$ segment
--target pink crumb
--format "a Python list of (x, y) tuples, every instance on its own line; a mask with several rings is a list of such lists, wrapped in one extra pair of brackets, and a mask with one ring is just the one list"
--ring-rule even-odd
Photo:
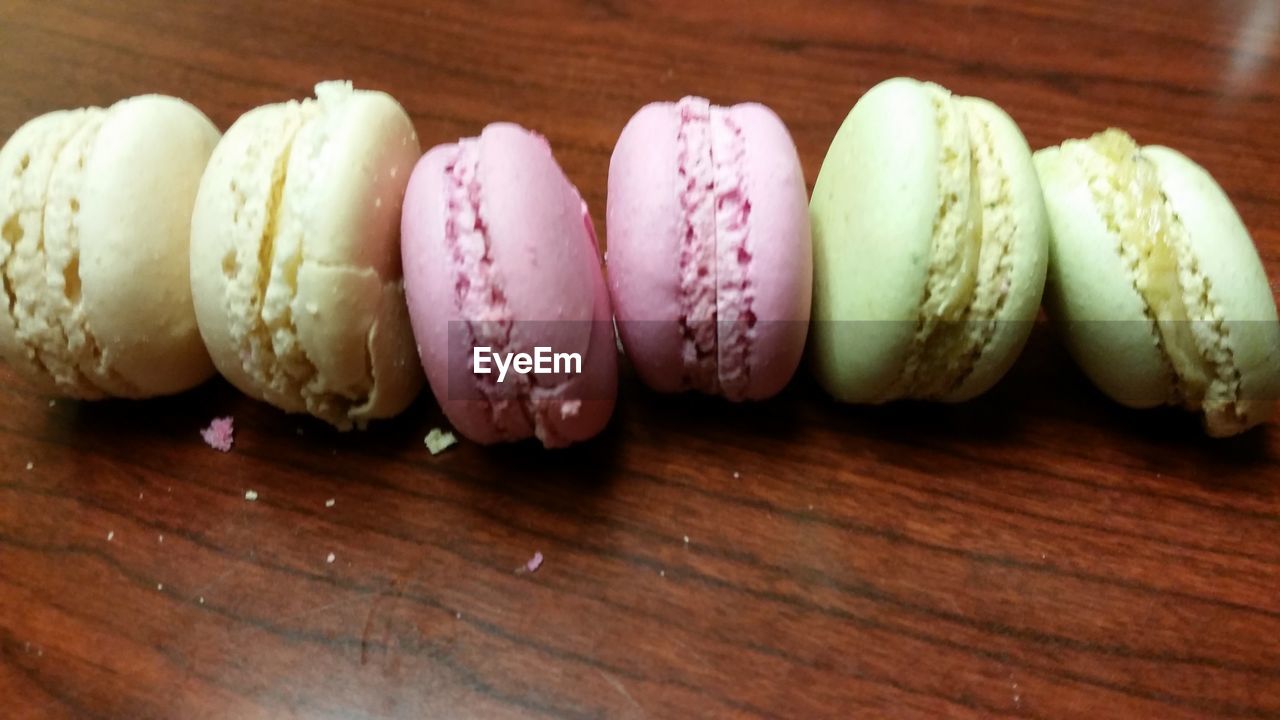
[(214, 449), (223, 452), (230, 452), (233, 442), (233, 416), (213, 419), (208, 427), (201, 430), (200, 433), (205, 443)]
[(534, 555), (526, 562), (523, 569), (527, 572), (532, 573), (537, 571), (543, 563), (543, 554), (539, 551), (535, 551)]

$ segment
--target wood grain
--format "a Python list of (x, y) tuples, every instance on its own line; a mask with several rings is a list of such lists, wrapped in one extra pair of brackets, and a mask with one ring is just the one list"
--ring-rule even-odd
[[(433, 458), (421, 438), (444, 420), (425, 394), (402, 418), (347, 436), (249, 401), (219, 381), (177, 398), (141, 403), (51, 404), (0, 368), (0, 715), (7, 718), (778, 717), (1280, 718), (1280, 427), (1222, 443), (1203, 439), (1195, 419), (1174, 411), (1131, 412), (1105, 401), (1071, 366), (1048, 326), (1040, 326), (1012, 375), (987, 397), (963, 406), (838, 407), (802, 377), (778, 400), (751, 406), (647, 393), (627, 371), (615, 420), (601, 439), (568, 452), (463, 445)], [(339, 77), (391, 92), (408, 107), (426, 146), (473, 134), (489, 120), (512, 120), (545, 132), (602, 229), (608, 155), (625, 120), (644, 102), (695, 93), (723, 103), (757, 99), (774, 107), (792, 129), (811, 185), (831, 136), (854, 100), (879, 79), (907, 73), (997, 101), (1011, 113), (1036, 147), (1118, 124), (1145, 142), (1175, 145), (1212, 170), (1239, 206), (1273, 278), (1280, 275), (1280, 6), (1270, 0), (1003, 3), (938, 0), (720, 2), (559, 0), (544, 3), (298, 0), (291, 3), (7, 0), (0, 5), (0, 137), (40, 112), (157, 91), (187, 97), (224, 128), (253, 105), (307, 95), (315, 81)], [(206, 449), (196, 431), (221, 414), (236, 415), (236, 449), (226, 456)], [(515, 572), (537, 550), (547, 559), (536, 574)]]

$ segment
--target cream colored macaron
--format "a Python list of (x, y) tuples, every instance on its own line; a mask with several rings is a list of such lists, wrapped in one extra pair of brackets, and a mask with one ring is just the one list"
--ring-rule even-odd
[(1071, 140), (1035, 154), (1053, 230), (1046, 308), (1077, 363), (1102, 391), (1124, 405), (1141, 408), (1173, 403), (1204, 414), (1205, 431), (1216, 437), (1237, 434), (1271, 417), (1280, 390), (1280, 325), (1267, 277), (1250, 236), (1225, 193), (1204, 169), (1173, 149), (1155, 146), (1140, 147), (1123, 131), (1112, 129), (1085, 140)]
[(422, 381), (405, 305), (399, 247), (399, 224), (404, 188), (421, 151), (411, 121), (401, 106), (385, 93), (354, 90), (348, 82), (318, 84), (315, 99), (263, 106), (246, 113), (229, 129), (214, 153), (200, 186), (193, 217), (190, 275), (200, 331), (219, 371), (242, 391), (290, 412), (306, 412), (344, 430), (399, 413), (415, 398)]
[(938, 85), (897, 77), (875, 86), (857, 102), (834, 138), (817, 179), (810, 204), (814, 250), (812, 361), (819, 382), (840, 401), (877, 403), (907, 397), (952, 401), (966, 400), (986, 391), (1004, 375), (1023, 347), (1037, 313), (1043, 289), (1047, 258), (1047, 222), (1029, 147), (1015, 123), (995, 105), (979, 98), (957, 97)]
[(198, 333), (189, 285), (188, 256), (191, 211), (201, 175), (220, 133), (200, 111), (177, 98), (149, 95), (121, 101), (109, 107), (52, 112), (24, 124), (0, 151), (0, 270), (4, 295), (0, 316), (0, 356), (47, 393), (87, 399), (110, 397), (140, 398), (181, 392), (207, 379), (214, 371)]

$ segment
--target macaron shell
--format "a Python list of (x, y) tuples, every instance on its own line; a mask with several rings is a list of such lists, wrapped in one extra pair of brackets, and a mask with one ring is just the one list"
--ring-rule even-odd
[(1233, 362), (1241, 377), (1240, 397), (1247, 424), (1260, 422), (1273, 415), (1275, 399), (1280, 398), (1280, 324), (1270, 284), (1254, 244), (1233, 204), (1207, 171), (1179, 152), (1162, 146), (1145, 146), (1141, 153), (1156, 166), (1162, 189), (1187, 232), (1187, 243), (1201, 270), (1211, 283), (1211, 300), (1220, 312), (1229, 339)]
[(1119, 240), (1111, 235), (1092, 197), (1089, 181), (1081, 167), (1056, 146), (1035, 152), (1034, 159), (1051, 228), (1045, 302), (1047, 312), (1077, 364), (1105, 394), (1124, 405), (1140, 408), (1157, 406), (1168, 402), (1176, 382), (1170, 367), (1161, 354), (1152, 320), (1118, 249)]
[(934, 218), (938, 207), (940, 139), (930, 95), (921, 82), (897, 77), (875, 86), (857, 102), (834, 138), (815, 183), (810, 208), (814, 256), (812, 358), (815, 375), (826, 390), (839, 400), (854, 402), (876, 401), (900, 374), (911, 349), (929, 270)]
[(680, 259), (684, 229), (678, 163), (679, 112), (673, 103), (652, 103), (636, 113), (623, 130), (610, 161), (607, 209), (609, 283), (614, 309), (618, 319), (617, 330), (635, 370), (646, 385), (660, 392), (675, 392), (683, 389), (683, 352), (684, 340), (680, 327), (681, 312)]
[(289, 182), (301, 185), (306, 176), (306, 192), (294, 200), (307, 205), (302, 210), (309, 220), (303, 253), (307, 261), (373, 269), (383, 279), (397, 280), (402, 276), (397, 242), (403, 197), (410, 173), (421, 155), (416, 133), (406, 111), (390, 96), (382, 92), (362, 90), (327, 97), (326, 82), (317, 89), (326, 110), (300, 130), (290, 156)]
[(729, 111), (743, 132), (746, 151), (744, 172), (750, 208), (748, 243), (752, 256), (746, 270), (752, 295), (751, 310), (755, 317), (754, 337), (749, 349), (747, 399), (762, 399), (776, 394), (788, 383), (803, 357), (812, 297), (813, 259), (806, 188), (800, 162), (792, 140), (783, 122), (767, 107), (755, 103), (733, 106)]
[(44, 272), (41, 304), (45, 317), (56, 321), (56, 351), (51, 352), (48, 343), (41, 348), (40, 360), (48, 371), (53, 372), (62, 386), (61, 392), (85, 399), (107, 396), (129, 397), (141, 394), (141, 390), (110, 368), (116, 359), (113, 354), (103, 352), (87, 320), (80, 269), (81, 253), (81, 200), (85, 190), (88, 158), (96, 144), (108, 111), (97, 108), (84, 109), (84, 121), (57, 154), (55, 165), (46, 187), (41, 238), (43, 248)]
[(330, 109), (300, 130), (291, 153), (285, 204), (303, 218), (302, 253), (292, 311), (298, 340), (326, 387), (339, 391), (369, 387), (367, 401), (349, 412), (357, 422), (397, 415), (414, 399), (422, 382), (410, 341), (411, 331), (404, 305), (399, 235), (403, 193), (420, 150), (412, 124), (402, 107), (386, 93), (361, 91), (335, 98)]
[(179, 99), (147, 95), (113, 105), (86, 160), (84, 183), (80, 200), (80, 274), (85, 315), (103, 354), (113, 356), (112, 369), (140, 391), (139, 396), (172, 394), (193, 387), (213, 375), (213, 366), (197, 328), (189, 278), (189, 251), (191, 212), (203, 170), (220, 136), (216, 128), (202, 113)]
[(997, 105), (981, 98), (966, 97), (959, 100), (966, 113), (976, 114), (987, 126), (995, 155), (1008, 178), (1012, 216), (1016, 227), (1009, 249), (1010, 261), (1009, 285), (1003, 305), (996, 315), (994, 332), (966, 378), (957, 388), (941, 399), (951, 402), (965, 401), (986, 392), (1006, 374), (1020, 354), (1032, 330), (1041, 302), (1047, 274), (1049, 246), (1049, 224), (1039, 180), (1033, 163), (1031, 150), (1016, 123)]
[[(482, 189), (481, 214), (487, 223), (490, 256), (514, 319), (512, 345), (531, 351), (535, 345), (550, 346), (554, 352), (585, 352), (590, 342), (592, 313), (596, 294), (593, 279), (601, 276), (598, 252), (586, 227), (582, 200), (559, 168), (546, 141), (516, 125), (497, 122), (486, 127), (481, 134), (478, 173)], [(553, 375), (529, 375), (539, 385), (556, 385), (566, 378)]]
[(597, 242), (584, 202), (554, 159), (548, 141), (514, 124), (494, 123), (482, 131), (478, 172), (483, 190), (480, 210), (488, 225), (490, 254), (514, 320), (512, 346), (527, 352), (538, 346), (550, 347), (553, 352), (582, 354), (582, 375), (530, 375), (537, 396), (532, 403), (554, 409), (541, 416), (545, 425), (538, 430), (547, 447), (565, 445), (592, 437), (602, 429), (612, 413), (616, 395), (616, 351), (612, 337), (612, 310), (604, 279)]

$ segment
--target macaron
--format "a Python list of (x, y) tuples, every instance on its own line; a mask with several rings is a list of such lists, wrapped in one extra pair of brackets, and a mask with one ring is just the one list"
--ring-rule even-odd
[(1035, 154), (1052, 228), (1046, 309), (1074, 359), (1100, 390), (1121, 404), (1137, 408), (1176, 404), (1203, 415), (1204, 428), (1212, 436), (1230, 436), (1244, 431), (1270, 418), (1280, 393), (1280, 325), (1270, 285), (1250, 235), (1228, 197), (1207, 171), (1177, 151), (1161, 146), (1140, 146), (1122, 130), (1111, 129), (1084, 140), (1070, 140)]
[(897, 77), (876, 85), (856, 103), (835, 136), (816, 181), (810, 206), (815, 257), (812, 358), (817, 380), (838, 400), (871, 404), (906, 398), (956, 402), (979, 396), (1003, 377), (1023, 348), (1039, 309), (1047, 265), (1048, 223), (1029, 147), (1015, 123), (998, 106), (979, 98), (955, 96), (937, 84)]
[(210, 378), (214, 370), (197, 329), (187, 270), (191, 211), (199, 180), (220, 133), (200, 111), (177, 98), (149, 95), (123, 100), (106, 109), (94, 107), (48, 113), (25, 123), (0, 150), (0, 269), (4, 298), (0, 314), (0, 354), (15, 370), (46, 393), (84, 399), (111, 397), (140, 398), (178, 393)]
[(421, 385), (405, 303), (399, 248), (399, 221), (404, 189), (420, 151), (413, 125), (402, 107), (386, 93), (353, 89), (349, 82), (327, 82), (316, 86), (316, 98), (262, 106), (238, 118), (215, 149), (199, 189), (193, 214), (190, 278), (200, 332), (219, 372), (243, 392), (291, 413), (307, 413), (344, 430), (398, 414), (413, 400)]
[(795, 146), (783, 122), (766, 106), (750, 103), (721, 108), (702, 98), (686, 97), (675, 103), (653, 103), (639, 110), (625, 126), (610, 160), (607, 207), (608, 275), (620, 341), (643, 383), (660, 392), (695, 390), (736, 400), (759, 400), (778, 393), (794, 374), (803, 354), (810, 312), (813, 263), (804, 178)]
[[(407, 192), (402, 223), (406, 293), (420, 358), (432, 391), (454, 427), (473, 442), (488, 444), (537, 437), (545, 447), (561, 447), (596, 436), (608, 422), (615, 404), (617, 363), (610, 301), (605, 285), (596, 238), (586, 205), (556, 162), (546, 139), (516, 125), (501, 123), (486, 126), (479, 136), (432, 148), (415, 167)], [(536, 365), (511, 368), (521, 355), (532, 358), (545, 357), (541, 373)], [(505, 357), (509, 371), (501, 376), (496, 366)]]

